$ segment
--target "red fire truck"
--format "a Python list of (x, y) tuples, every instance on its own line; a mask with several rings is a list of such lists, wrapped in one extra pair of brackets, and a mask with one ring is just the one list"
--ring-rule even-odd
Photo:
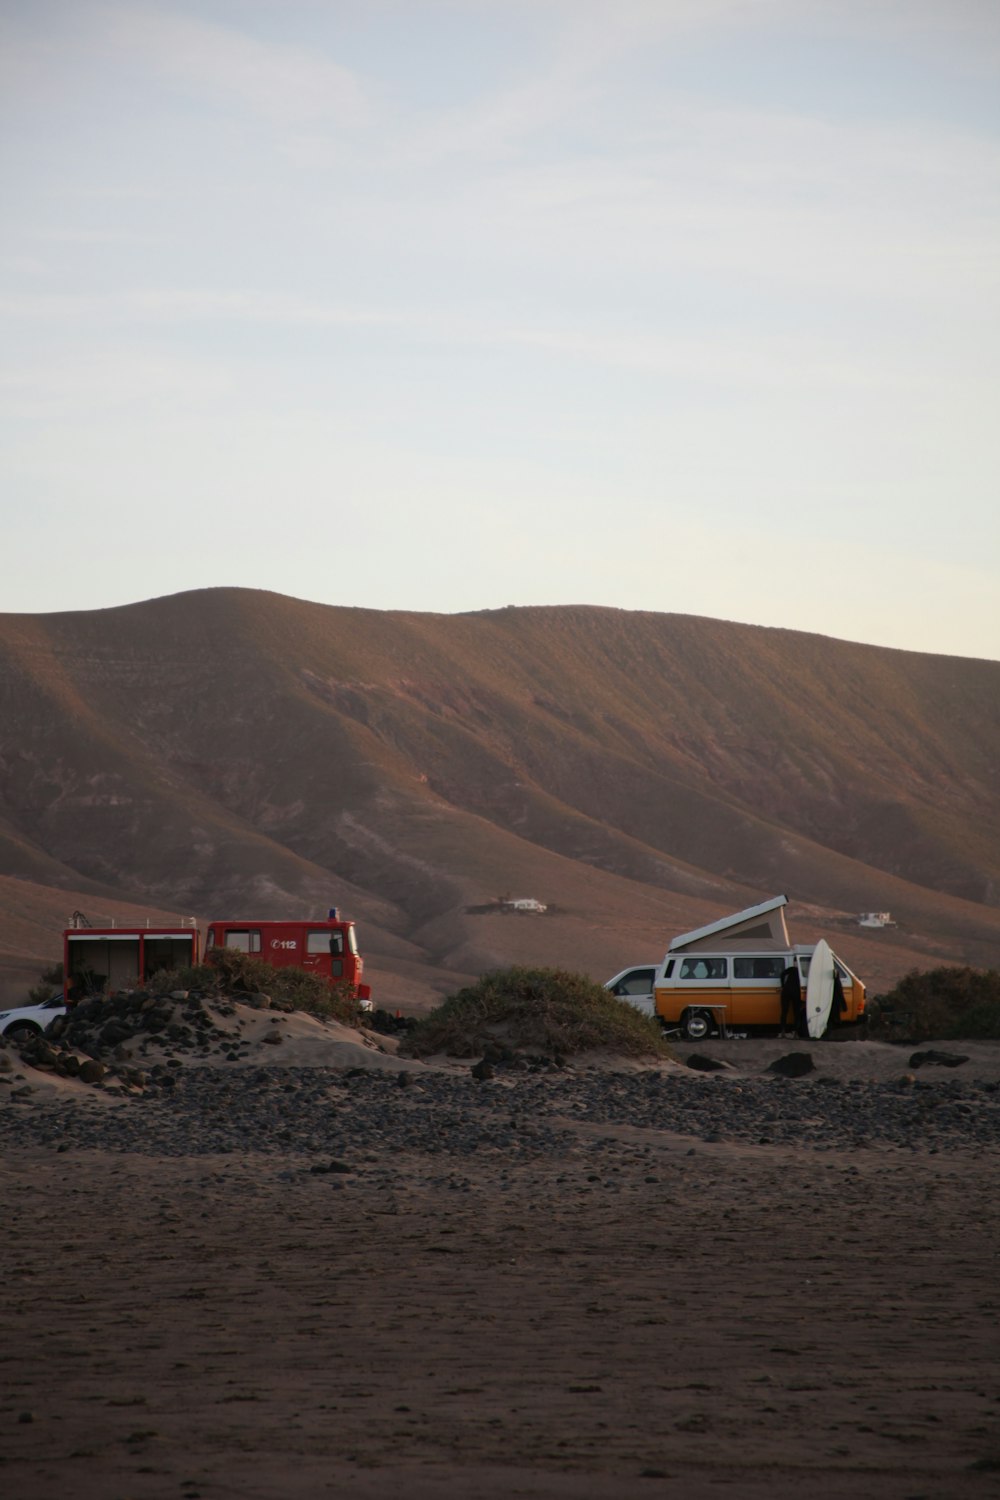
[(174, 927), (94, 925), (80, 912), (75, 912), (63, 936), (64, 991), (71, 1002), (82, 995), (115, 991), (143, 985), (159, 970), (193, 966), (199, 962), (200, 935), (193, 919)]
[(210, 962), (213, 949), (227, 948), (258, 956), (274, 967), (294, 966), (324, 978), (332, 985), (341, 984), (353, 986), (361, 1003), (370, 1002), (371, 988), (362, 982), (363, 960), (358, 950), (353, 920), (341, 919), (334, 908), (325, 921), (292, 920), (268, 921), (237, 919), (229, 920), (215, 919), (208, 925), (205, 960)]
[[(95, 926), (79, 911), (64, 932), (64, 970), (66, 995), (73, 1000), (83, 993), (110, 992), (146, 984), (158, 970), (195, 966), (201, 957), (201, 935), (193, 919), (173, 927)], [(342, 918), (333, 908), (326, 919), (268, 921), (252, 919), (214, 919), (208, 924), (204, 953), (209, 963), (214, 950), (229, 948), (257, 956), (275, 967), (297, 967), (326, 979), (328, 983), (353, 987), (363, 1008), (371, 1008), (371, 987), (362, 982), (363, 960), (358, 950), (353, 920)]]

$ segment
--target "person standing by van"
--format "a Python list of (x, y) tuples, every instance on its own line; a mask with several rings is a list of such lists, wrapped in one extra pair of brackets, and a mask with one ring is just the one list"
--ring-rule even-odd
[(797, 965), (792, 963), (782, 971), (780, 992), (781, 1002), (781, 1017), (780, 1024), (781, 1034), (785, 1035), (790, 1028), (792, 1035), (801, 1035), (803, 1014), (801, 979)]

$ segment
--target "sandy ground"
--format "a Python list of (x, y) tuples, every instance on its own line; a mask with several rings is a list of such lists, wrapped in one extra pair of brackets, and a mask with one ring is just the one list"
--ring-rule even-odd
[[(297, 1151), (169, 1158), (40, 1145), (7, 1153), (1, 1176), (4, 1230), (0, 1399), (0, 1491), (11, 1500), (288, 1497), (617, 1496), (939, 1499), (1000, 1494), (1000, 1388), (996, 1370), (1000, 1151), (871, 1149), (849, 1153), (697, 1140), (679, 1133), (576, 1121), (571, 1148), (532, 1159), (492, 1151), (461, 1160), (403, 1149), (370, 1173), (315, 1173)], [(908, 1054), (863, 1042), (813, 1048), (819, 1064), (841, 1077), (898, 1077)], [(747, 1074), (795, 1043), (715, 1044)], [(1000, 1048), (948, 1046), (969, 1053), (978, 1079), (997, 1080)]]

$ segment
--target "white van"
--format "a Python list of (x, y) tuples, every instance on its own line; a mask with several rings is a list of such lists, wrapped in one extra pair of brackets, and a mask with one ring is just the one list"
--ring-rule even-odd
[(633, 1006), (644, 1014), (652, 1017), (655, 1013), (655, 1004), (654, 983), (657, 972), (657, 965), (652, 964), (627, 969), (622, 971), (606, 983), (604, 987), (618, 998)]

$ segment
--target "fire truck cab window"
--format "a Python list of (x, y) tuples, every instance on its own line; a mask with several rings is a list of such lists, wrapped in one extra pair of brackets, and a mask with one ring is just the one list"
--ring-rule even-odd
[(679, 976), (680, 980), (725, 980), (727, 973), (727, 960), (724, 958), (693, 956), (683, 960)]
[(307, 932), (306, 947), (306, 953), (313, 955), (340, 955), (343, 951), (343, 938), (341, 932), (335, 931), (324, 930)]
[(237, 930), (231, 929), (226, 931), (225, 940), (225, 946), (238, 951), (248, 953), (259, 953), (261, 949), (261, 940), (259, 930)]

